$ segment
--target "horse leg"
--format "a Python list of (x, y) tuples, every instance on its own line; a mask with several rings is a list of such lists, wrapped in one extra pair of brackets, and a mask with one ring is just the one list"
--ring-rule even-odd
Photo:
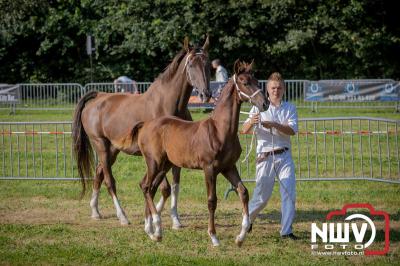
[(162, 181), (160, 188), (162, 195), (159, 202), (158, 201), (157, 208), (157, 209), (160, 214), (168, 197), (171, 195), (171, 213), (172, 225), (172, 229), (178, 229), (182, 228), (177, 210), (177, 203), (179, 191), (180, 174), (181, 168), (174, 166), (172, 166), (173, 181), (172, 188), (171, 190), (171, 186), (166, 178)]
[(142, 190), (144, 195), (147, 207), (146, 208), (146, 217), (145, 221), (150, 221), (150, 213), (151, 215), (151, 220), (150, 224), (152, 223), (154, 227), (154, 234), (150, 234), (147, 232), (151, 232), (151, 230), (146, 231), (146, 226), (145, 230), (149, 235), (151, 239), (157, 241), (161, 241), (162, 237), (161, 218), (154, 203), (154, 197), (158, 187), (164, 178), (167, 171), (163, 167), (157, 166), (156, 162), (152, 160), (146, 158), (146, 162), (148, 167), (147, 172), (140, 184)]
[(240, 247), (243, 243), (245, 239), (248, 230), (250, 226), (250, 222), (248, 206), (249, 196), (247, 188), (246, 188), (242, 182), (237, 169), (235, 165), (233, 165), (233, 167), (226, 170), (222, 172), (224, 176), (233, 186), (238, 191), (241, 202), (242, 202), (243, 212), (242, 228), (240, 233), (236, 238), (235, 243)]
[[(145, 199), (145, 224), (144, 229), (146, 233), (147, 234), (149, 235), (152, 240), (154, 236), (154, 234), (152, 218), (149, 206), (148, 205), (146, 198)], [(144, 179), (145, 180), (147, 175), (145, 175), (142, 180), (142, 183)], [(140, 186), (142, 186), (141, 184)]]
[[(164, 208), (165, 203), (170, 194), (171, 188), (167, 179), (165, 175), (160, 185), (161, 194), (162, 194), (160, 199), (156, 206), (156, 209), (159, 216), (161, 216), (161, 213)], [(146, 200), (145, 209), (145, 232), (153, 239), (152, 235), (154, 234), (152, 218), (148, 205)]]
[(166, 177), (165, 175), (160, 185), (161, 196), (159, 201), (156, 206), (157, 211), (161, 216), (161, 213), (164, 208), (165, 203), (168, 197), (170, 196), (171, 192), (171, 187)]
[(102, 171), (104, 177), (104, 181), (109, 193), (113, 200), (117, 215), (120, 221), (121, 225), (128, 225), (129, 222), (123, 210), (120, 205), (116, 192), (115, 178), (113, 177), (111, 167), (113, 160), (112, 152), (114, 149), (108, 141), (104, 139), (95, 139), (93, 143), (98, 153), (99, 161), (101, 165)]
[(220, 243), (216, 235), (215, 222), (215, 211), (217, 206), (216, 185), (216, 177), (217, 175), (214, 171), (214, 170), (212, 166), (207, 166), (204, 170), (206, 182), (208, 199), (209, 218), (208, 227), (208, 233), (211, 239), (213, 246), (215, 247), (220, 245)]
[(93, 188), (92, 197), (90, 201), (90, 206), (92, 210), (92, 214), (91, 216), (92, 218), (97, 220), (101, 218), (101, 216), (98, 209), (98, 199), (101, 185), (103, 181), (104, 177), (102, 170), (101, 164), (98, 164), (96, 168), (95, 177), (94, 175), (93, 184)]
[[(102, 165), (99, 163), (96, 168), (95, 177), (94, 175), (93, 184), (93, 188), (92, 197), (90, 202), (90, 206), (92, 210), (92, 214), (91, 216), (92, 218), (97, 220), (101, 218), (100, 211), (99, 213), (98, 206), (98, 199), (101, 185), (104, 179), (103, 168), (102, 170)], [(120, 151), (114, 148), (112, 146), (110, 150), (111, 152), (111, 166), (115, 161), (116, 159), (119, 152)]]
[(173, 166), (172, 168), (173, 180), (171, 192), (171, 210), (172, 228), (174, 229), (178, 229), (182, 228), (182, 225), (180, 221), (177, 209), (178, 198), (179, 192), (179, 188), (180, 178), (181, 168), (177, 167), (178, 166)]

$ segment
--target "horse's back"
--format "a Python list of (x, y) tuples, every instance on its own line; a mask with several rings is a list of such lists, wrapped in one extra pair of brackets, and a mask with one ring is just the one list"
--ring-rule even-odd
[(166, 116), (145, 123), (139, 134), (139, 141), (142, 149), (146, 149), (147, 155), (157, 157), (167, 155), (168, 159), (174, 164), (181, 167), (198, 169), (202, 168), (204, 164), (211, 163), (214, 159), (219, 147), (214, 127), (209, 119), (195, 122), (182, 120), (176, 117)]
[(135, 144), (131, 135), (132, 130), (140, 121), (149, 120), (149, 112), (145, 110), (146, 106), (145, 100), (142, 95), (138, 95), (126, 93), (98, 93), (96, 98), (87, 103), (82, 113), (82, 122), (86, 132), (91, 139), (106, 139), (116, 148), (129, 154), (133, 154), (137, 152), (138, 148)]

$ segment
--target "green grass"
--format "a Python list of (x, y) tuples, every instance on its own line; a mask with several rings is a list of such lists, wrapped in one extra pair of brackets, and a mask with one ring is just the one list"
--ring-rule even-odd
[[(132, 224), (127, 227), (120, 226), (116, 218), (111, 199), (103, 187), (100, 198), (100, 210), (105, 219), (98, 221), (90, 220), (89, 195), (79, 201), (80, 183), (74, 182), (3, 181), (0, 184), (2, 192), (0, 196), (0, 250), (1, 264), (61, 264), (68, 265), (119, 264), (130, 265), (135, 264), (148, 265), (253, 265), (278, 264), (290, 265), (301, 264), (394, 264), (400, 259), (399, 232), (400, 228), (398, 203), (400, 199), (398, 186), (365, 182), (341, 182), (297, 183), (297, 217), (293, 229), (302, 238), (296, 242), (281, 240), (279, 236), (280, 203), (278, 187), (276, 185), (268, 206), (261, 214), (242, 248), (237, 248), (232, 241), (240, 229), (241, 209), (238, 198), (232, 193), (227, 200), (223, 200), (222, 196), (227, 184), (223, 178), (219, 178), (217, 192), (219, 199), (216, 215), (217, 232), (223, 245), (219, 248), (212, 248), (207, 233), (207, 204), (203, 178), (201, 172), (184, 170), (182, 177), (179, 208), (184, 228), (178, 232), (169, 228), (171, 224), (167, 210), (162, 214), (164, 237), (162, 243), (155, 243), (148, 239), (143, 230), (143, 197), (138, 186), (140, 175), (136, 171), (119, 175), (117, 184), (119, 196)], [(391, 249), (389, 255), (376, 257), (314, 256), (310, 254), (309, 243), (311, 222), (323, 222), (325, 216), (329, 211), (341, 208), (344, 204), (353, 202), (368, 202), (374, 205), (376, 209), (388, 211), (391, 217)], [(246, 184), (251, 193), (255, 184)]]
[[(81, 188), (79, 182), (43, 181), (0, 181), (0, 265), (62, 264), (67, 265), (260, 265), (272, 264), (289, 265), (305, 264), (309, 265), (352, 264), (393, 265), (400, 261), (400, 186), (366, 181), (328, 182), (297, 182), (297, 214), (293, 230), (301, 239), (295, 242), (283, 240), (279, 237), (280, 207), (279, 184), (275, 185), (273, 194), (266, 208), (257, 219), (252, 232), (246, 240), (242, 248), (237, 248), (233, 242), (240, 229), (241, 217), (241, 206), (237, 196), (232, 192), (226, 201), (222, 198), (229, 185), (221, 175), (217, 183), (218, 206), (216, 213), (217, 233), (223, 246), (212, 248), (207, 232), (208, 213), (204, 178), (201, 171), (182, 170), (179, 210), (184, 227), (181, 231), (172, 230), (168, 209), (162, 215), (164, 237), (162, 243), (153, 243), (143, 231), (143, 196), (138, 185), (145, 171), (143, 158), (120, 155), (113, 169), (117, 180), (118, 195), (132, 225), (125, 227), (119, 226), (111, 199), (103, 185), (99, 205), (104, 219), (97, 221), (90, 220), (89, 193), (80, 201), (79, 196)], [(343, 204), (365, 202), (372, 204), (376, 209), (388, 212), (391, 218), (390, 251), (386, 256), (365, 257), (351, 256), (311, 256), (310, 243), (310, 228), (312, 222), (322, 223), (329, 211), (343, 208)], [(17, 111), (16, 115), (10, 116), (7, 111), (0, 111), (0, 121), (70, 121), (73, 114), (69, 111)], [(368, 116), (399, 119), (399, 115), (391, 110), (318, 110), (317, 114), (304, 109), (299, 109), (299, 117)], [(51, 176), (55, 172), (54, 146), (56, 142), (55, 136), (49, 137), (42, 136), (45, 163), (44, 174)], [(335, 141), (338, 151), (336, 155), (340, 166), (344, 159), (346, 165), (351, 164), (350, 146), (345, 146), (342, 158), (341, 143), (342, 136), (327, 136), (328, 143)], [(374, 170), (379, 161), (376, 142), (383, 141), (382, 160), (386, 155), (386, 139), (371, 136)], [(63, 137), (58, 135), (57, 140), (60, 157), (58, 163), (62, 165), (62, 156), (70, 157), (70, 150), (63, 150)], [(19, 136), (20, 149), (32, 150), (32, 137)], [(388, 140), (391, 154), (391, 166), (396, 166), (394, 147), (395, 140), (391, 135)], [(307, 151), (301, 148), (302, 171), (307, 175)], [(305, 143), (314, 143), (314, 136), (299, 136), (300, 147), (304, 147)], [(310, 172), (315, 173), (315, 156), (309, 156)], [(10, 143), (0, 137), (1, 155)], [(201, 110), (192, 113), (195, 120), (206, 117)], [(28, 173), (32, 174), (32, 153), (28, 153)], [(324, 149), (319, 144), (319, 161), (324, 162)], [(360, 148), (359, 137), (354, 137), (354, 148), (357, 152)], [(367, 150), (369, 141), (368, 137), (362, 137), (363, 148)], [(326, 174), (332, 174), (332, 162), (328, 162)], [(252, 195), (255, 183), (245, 183)], [(326, 148), (330, 157), (333, 153), (332, 143)], [(10, 168), (7, 164), (9, 157), (4, 157), (7, 169), (0, 169), (0, 174)], [(365, 168), (369, 169), (369, 160), (364, 153)], [(382, 233), (378, 232), (377, 241), (382, 245)], [(306, 131), (314, 128), (311, 124), (300, 129)], [(250, 166), (249, 171), (251, 177), (255, 170)], [(345, 135), (345, 140), (348, 144), (351, 136)], [(324, 173), (323, 162), (318, 172)], [(324, 125), (318, 124), (316, 129), (323, 129)], [(298, 150), (294, 150), (293, 154), (296, 160)], [(66, 148), (71, 144), (66, 137)], [(355, 161), (361, 157), (356, 152)], [(23, 164), (22, 175), (27, 167)], [(13, 146), (17, 138), (13, 137)], [(310, 152), (316, 147), (311, 146)], [(341, 174), (339, 167), (337, 175)], [(41, 128), (51, 130), (55, 128)], [(13, 165), (14, 172), (17, 166)]]

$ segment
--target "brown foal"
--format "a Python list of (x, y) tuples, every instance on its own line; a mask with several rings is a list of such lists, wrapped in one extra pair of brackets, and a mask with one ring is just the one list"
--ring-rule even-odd
[(152, 239), (158, 241), (162, 240), (161, 222), (159, 214), (153, 200), (157, 189), (165, 174), (174, 165), (184, 168), (195, 169), (200, 169), (204, 171), (207, 189), (209, 215), (208, 232), (214, 246), (219, 246), (219, 241), (216, 235), (214, 216), (217, 205), (216, 184), (216, 177), (220, 172), (237, 189), (243, 208), (243, 219), (241, 231), (235, 241), (240, 247), (243, 242), (250, 224), (248, 209), (248, 191), (242, 182), (235, 164), (241, 153), (241, 148), (238, 136), (238, 126), (241, 103), (248, 100), (262, 111), (268, 109), (269, 103), (258, 86), (258, 82), (251, 73), (252, 64), (242, 63), (236, 60), (234, 69), (235, 73), (223, 89), (215, 109), (210, 118), (196, 122), (185, 121), (175, 117), (162, 117), (137, 125), (139, 131), (138, 143), (147, 165), (147, 172), (140, 184), (144, 194), (146, 205), (146, 219), (152, 218), (154, 230), (146, 231)]
[[(92, 91), (83, 96), (76, 108), (73, 123), (73, 137), (74, 149), (83, 188), (82, 195), (85, 191), (85, 179), (92, 177), (93, 156), (91, 146), (96, 150), (99, 160), (93, 180), (93, 191), (90, 203), (92, 211), (92, 218), (99, 219), (100, 215), (98, 208), (98, 199), (101, 183), (104, 182), (113, 200), (119, 220), (122, 225), (130, 224), (117, 198), (115, 180), (111, 169), (120, 151), (133, 155), (141, 155), (137, 142), (137, 136), (132, 134), (132, 130), (139, 122), (146, 121), (165, 115), (174, 115), (186, 119), (191, 119), (187, 106), (193, 87), (197, 88), (206, 101), (209, 96), (209, 76), (208, 49), (208, 36), (203, 46), (190, 48), (186, 38), (182, 51), (177, 54), (171, 63), (166, 69), (152, 84), (144, 94), (116, 93), (103, 93)], [(167, 184), (162, 187), (163, 195), (169, 196), (170, 190), (168, 181), (163, 181)], [(174, 174), (179, 174), (179, 169), (175, 169)]]

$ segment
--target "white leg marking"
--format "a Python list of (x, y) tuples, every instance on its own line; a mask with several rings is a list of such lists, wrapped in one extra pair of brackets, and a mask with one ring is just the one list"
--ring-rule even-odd
[(159, 201), (156, 206), (157, 211), (160, 216), (163, 209), (164, 209), (165, 201), (164, 197), (162, 195)]
[(98, 203), (99, 191), (97, 191), (93, 190), (92, 197), (90, 201), (90, 206), (92, 210), (92, 212), (91, 217), (96, 220), (101, 218), (98, 208)]
[(250, 219), (248, 215), (243, 215), (242, 226), (241, 232), (240, 233), (236, 238), (235, 243), (239, 246), (241, 246), (242, 245), (244, 241), (248, 230), (250, 226)]
[(183, 226), (182, 225), (180, 221), (177, 209), (177, 203), (179, 192), (179, 184), (173, 184), (171, 187), (171, 210), (172, 228), (175, 229), (179, 229)]
[(126, 225), (130, 224), (130, 223), (127, 218), (119, 203), (118, 198), (115, 196), (113, 196), (113, 201), (116, 209), (117, 215), (118, 219), (119, 218), (121, 225)]
[(152, 238), (153, 234), (154, 234), (152, 221), (152, 217), (150, 216), (149, 216), (145, 218), (145, 225), (144, 229), (147, 234)]
[(220, 243), (216, 235), (214, 234), (209, 234), (212, 242), (213, 246), (216, 247), (220, 246)]
[(153, 238), (151, 235), (152, 240), (159, 241), (161, 241), (162, 237), (161, 220), (160, 216), (157, 214), (153, 214), (152, 217), (154, 228), (154, 233)]

